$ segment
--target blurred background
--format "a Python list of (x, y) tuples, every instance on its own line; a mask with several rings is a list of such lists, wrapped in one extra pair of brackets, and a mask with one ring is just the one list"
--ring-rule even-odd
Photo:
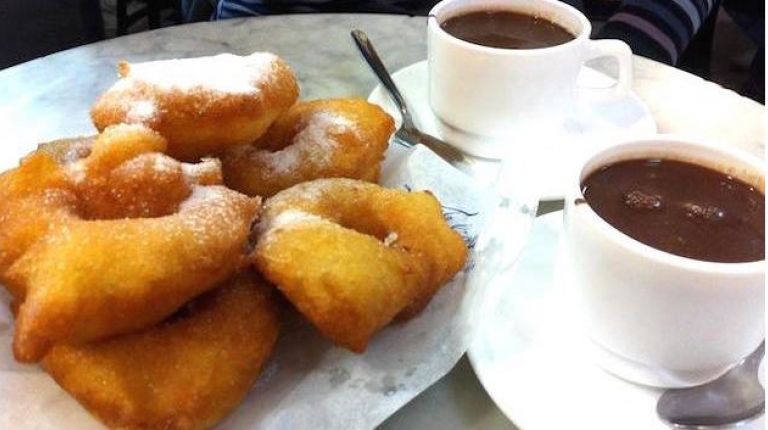
[[(8, 67), (62, 50), (108, 38), (188, 22), (212, 19), (215, 0), (0, 0), (0, 37), (4, 42), (0, 48), (0, 70)], [(730, 0), (727, 10), (720, 6), (720, 0), (696, 0), (714, 5), (713, 11), (684, 50), (675, 65), (763, 103), (765, 98), (764, 37), (765, 0)], [(583, 10), (593, 22), (596, 33), (621, 5), (622, 0), (565, 0)], [(354, 10), (355, 1), (343, 1), (345, 11)], [(423, 14), (428, 8), (422, 7), (412, 13)], [(642, 0), (660, 2), (674, 0)], [(281, 3), (274, 1), (265, 4)]]

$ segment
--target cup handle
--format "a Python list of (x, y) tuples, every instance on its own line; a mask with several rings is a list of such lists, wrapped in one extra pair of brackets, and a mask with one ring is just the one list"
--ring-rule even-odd
[(606, 88), (611, 90), (611, 95), (619, 97), (625, 96), (630, 91), (632, 83), (632, 52), (629, 46), (624, 42), (619, 40), (606, 39), (602, 40), (590, 40), (589, 47), (584, 63), (590, 60), (605, 57), (612, 57), (616, 59), (618, 64), (618, 77), (617, 81), (613, 86)]

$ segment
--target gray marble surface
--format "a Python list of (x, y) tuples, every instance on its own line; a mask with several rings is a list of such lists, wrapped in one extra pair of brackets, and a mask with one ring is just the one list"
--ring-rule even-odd
[[(375, 79), (357, 53), (349, 37), (350, 29), (360, 28), (369, 34), (391, 71), (426, 58), (425, 23), (423, 18), (377, 15), (295, 15), (197, 24), (164, 29), (111, 40), (59, 53), (0, 71), (0, 128), (3, 132), (3, 144), (14, 157), (0, 160), (0, 168), (8, 168), (39, 141), (93, 132), (87, 109), (96, 97), (116, 79), (115, 63), (122, 59), (133, 61), (206, 55), (227, 52), (243, 54), (262, 49), (276, 52), (293, 66), (301, 82), (303, 98), (357, 95), (365, 97), (376, 84)], [(635, 58), (634, 91), (648, 104), (661, 131), (696, 135), (738, 147), (762, 156), (765, 136), (764, 107), (696, 77), (642, 58)], [(481, 387), (467, 359), (463, 358), (449, 374), (415, 399), (383, 424), (382, 428), (487, 429), (515, 428), (501, 413)]]
[(370, 34), (392, 71), (426, 57), (425, 26), (423, 19), (397, 16), (365, 15), (294, 15), (292, 16), (233, 20), (222, 23), (202, 23), (141, 33), (59, 53), (0, 71), (0, 129), (11, 132), (6, 141), (18, 147), (20, 155), (36, 142), (66, 135), (74, 135), (92, 131), (87, 109), (97, 96), (116, 80), (115, 64), (122, 59), (135, 62), (155, 59), (210, 55), (225, 52), (244, 54), (259, 50), (276, 52), (293, 66), (299, 78), (303, 98), (358, 95), (365, 97), (377, 82), (357, 53), (349, 35), (350, 29), (359, 28)]

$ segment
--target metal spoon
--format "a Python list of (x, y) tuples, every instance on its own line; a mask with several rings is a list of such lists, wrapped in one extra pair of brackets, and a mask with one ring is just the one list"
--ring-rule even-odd
[(689, 388), (668, 390), (662, 395), (657, 404), (657, 413), (661, 419), (678, 428), (703, 428), (734, 425), (749, 421), (765, 411), (765, 391), (758, 380), (758, 368), (764, 355), (765, 341), (756, 350), (735, 367), (719, 378), (703, 385)]
[(399, 91), (367, 35), (362, 30), (352, 30), (351, 35), (362, 55), (391, 97), (400, 112), (402, 119), (401, 126), (395, 133), (395, 142), (409, 148), (417, 144), (422, 144), (456, 167), (462, 168), (472, 163), (468, 155), (443, 141), (419, 130), (415, 125), (406, 101)]

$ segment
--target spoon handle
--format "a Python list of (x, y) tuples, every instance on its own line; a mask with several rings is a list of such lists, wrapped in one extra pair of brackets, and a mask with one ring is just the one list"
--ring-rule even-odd
[(756, 373), (763, 358), (765, 351), (765, 340), (760, 345), (754, 352), (744, 359), (744, 364), (745, 368), (752, 370)]
[(366, 34), (359, 29), (351, 30), (351, 35), (361, 53), (384, 87), (389, 92), (402, 116), (403, 127), (407, 129), (411, 129), (415, 128), (405, 100), (399, 91), (373, 45)]

